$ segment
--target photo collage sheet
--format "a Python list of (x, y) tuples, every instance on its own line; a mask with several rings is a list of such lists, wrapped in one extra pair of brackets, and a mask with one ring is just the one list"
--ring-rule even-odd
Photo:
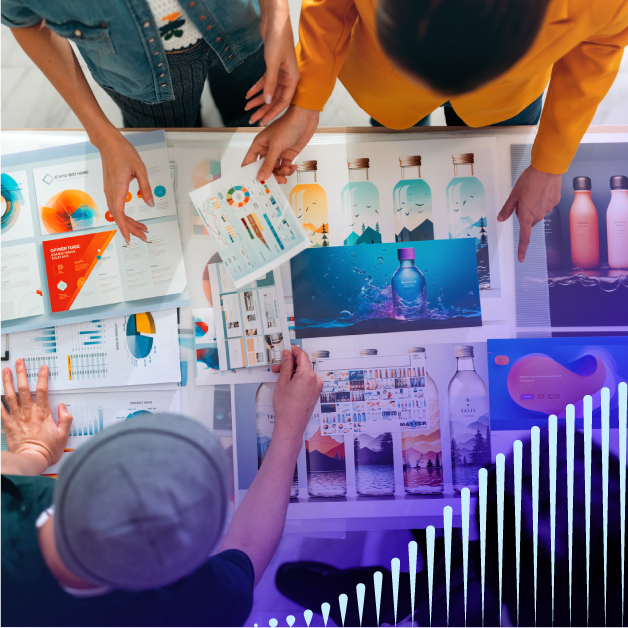
[[(143, 415), (161, 412), (182, 413), (180, 382), (177, 306), (188, 303), (185, 271), (178, 227), (175, 194), (164, 131), (128, 135), (144, 161), (155, 202), (153, 208), (143, 201), (136, 180), (131, 182), (125, 202), (126, 213), (148, 227), (148, 244), (133, 238), (128, 246), (119, 233), (104, 196), (102, 166), (97, 150), (88, 142), (55, 147), (46, 137), (41, 139), (50, 146), (36, 151), (2, 155), (2, 297), (3, 367), (10, 367), (15, 381), (15, 361), (22, 357), (32, 389), (42, 365), (48, 365), (53, 414), (62, 400), (74, 416), (70, 437), (61, 461), (44, 472), (55, 477), (63, 461), (78, 447), (111, 424)], [(2, 449), (7, 447), (2, 429)]]
[(151, 208), (142, 198), (136, 180), (131, 181), (124, 208), (128, 216), (143, 222), (148, 227), (148, 246), (133, 237), (128, 245), (119, 232), (108, 208), (103, 188), (102, 164), (97, 149), (87, 142), (3, 156), (2, 173), (2, 325), (4, 333), (34, 329), (44, 325), (62, 324), (150, 309), (171, 309), (187, 303), (186, 283), (173, 188), (163, 131), (128, 135), (145, 162), (155, 203)]
[[(323, 517), (330, 508), (327, 497), (337, 504), (336, 516), (379, 517), (402, 511), (405, 500), (422, 495), (440, 495), (467, 487), (479, 467), (490, 462), (490, 436), (486, 338), (509, 336), (502, 305), (502, 278), (496, 209), (499, 198), (495, 138), (361, 142), (336, 145), (319, 136), (297, 157), (297, 171), (282, 188), (312, 244), (282, 268), (287, 310), (297, 343), (307, 350), (324, 385), (319, 403), (307, 429), (294, 477), (291, 503), (303, 518)], [(260, 466), (272, 435), (274, 382), (234, 382), (232, 402), (235, 415), (236, 501), (242, 498)], [(447, 396), (448, 386), (455, 378), (459, 361), (471, 366), (470, 383), (465, 380), (451, 402)], [(222, 156), (223, 173), (240, 165), (244, 152), (229, 147)], [(458, 417), (453, 427), (459, 465), (451, 467), (450, 416)], [(380, 499), (392, 500), (384, 511), (376, 505)], [(357, 502), (368, 502), (357, 511)]]

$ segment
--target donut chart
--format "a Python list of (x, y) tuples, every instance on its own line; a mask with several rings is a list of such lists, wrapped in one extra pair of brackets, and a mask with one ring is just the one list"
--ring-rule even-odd
[(126, 335), (127, 345), (131, 354), (137, 359), (142, 359), (147, 357), (150, 353), (152, 349), (154, 340), (152, 336), (156, 333), (156, 329), (154, 319), (149, 312), (132, 315), (128, 318), (126, 329)]
[(7, 174), (2, 173), (1, 178), (2, 211), (1, 226), (1, 231), (4, 233), (11, 229), (19, 217), (20, 205), (25, 203), (19, 186), (15, 180)]
[(146, 410), (137, 410), (132, 412), (127, 415), (125, 420), (128, 420), (136, 418), (145, 415), (149, 415), (153, 414), (150, 411)]
[(231, 206), (239, 208), (242, 207), (248, 203), (250, 199), (250, 193), (245, 187), (241, 186), (232, 186), (228, 191), (226, 195), (226, 200)]

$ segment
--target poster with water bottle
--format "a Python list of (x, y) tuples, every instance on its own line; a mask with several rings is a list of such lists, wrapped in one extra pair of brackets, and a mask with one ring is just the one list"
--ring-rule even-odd
[(362, 246), (311, 248), (291, 260), (296, 338), (302, 338), (444, 329), (482, 326), (482, 316), (479, 281), (476, 264), (476, 246), (472, 240), (448, 240), (384, 244), (366, 244)]

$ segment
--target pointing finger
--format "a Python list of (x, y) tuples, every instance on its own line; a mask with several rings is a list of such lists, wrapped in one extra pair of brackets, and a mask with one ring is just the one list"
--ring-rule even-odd
[(36, 404), (41, 410), (45, 412), (49, 409), (48, 390), (48, 381), (49, 371), (47, 365), (42, 365), (39, 371), (37, 384), (36, 387)]

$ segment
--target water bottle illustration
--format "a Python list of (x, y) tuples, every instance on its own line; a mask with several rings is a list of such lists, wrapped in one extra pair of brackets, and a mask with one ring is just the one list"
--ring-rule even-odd
[[(429, 405), (429, 429), (418, 431), (401, 431), (404, 484), (405, 491), (409, 494), (435, 494), (442, 493), (444, 489), (443, 478), (443, 460), (440, 427), (439, 393), (436, 384), (426, 370), (425, 374), (426, 392)], [(407, 349), (407, 353), (425, 353), (425, 348), (419, 347), (412, 347)]]
[(474, 352), (472, 346), (458, 346), (455, 350), (457, 361), (457, 371), (450, 382), (448, 390), (449, 416), (451, 447), (452, 476), (454, 489), (459, 492), (466, 486), (473, 492), (478, 493), (477, 474), (480, 468), (491, 465), (490, 435), (489, 402), (486, 386), (474, 367)]
[(297, 164), (297, 185), (290, 191), (289, 202), (307, 233), (313, 246), (329, 246), (329, 229), (327, 199), (326, 193), (322, 186), (317, 183), (317, 160), (309, 160)]
[[(269, 447), (274, 426), (275, 418), (273, 403), (273, 396), (276, 384), (273, 382), (268, 383), (262, 383), (257, 390), (255, 400), (256, 411), (257, 441), (258, 469), (260, 468)], [(298, 474), (296, 465), (291, 490), (291, 498), (298, 498)]]
[(394, 314), (396, 319), (403, 320), (416, 320), (425, 318), (428, 314), (425, 277), (414, 264), (415, 254), (415, 248), (398, 248), (398, 257), (400, 264), (392, 278), (391, 282)]
[(573, 179), (574, 199), (570, 212), (570, 224), (571, 258), (573, 267), (579, 269), (596, 269), (599, 265), (599, 246), (598, 215), (597, 210), (591, 198), (591, 178), (584, 176), (580, 176)]
[(366, 243), (382, 243), (379, 223), (380, 217), (379, 212), (380, 208), (379, 193), (376, 187), (369, 179), (369, 158), (356, 158), (348, 161), (349, 181), (342, 190), (341, 197), (342, 215), (343, 221), (350, 231), (350, 235), (344, 240), (344, 245), (352, 245)]
[(344, 497), (347, 492), (345, 454), (344, 436), (321, 435), (320, 420), (313, 417), (308, 424), (306, 432), (305, 446), (307, 473), (308, 496), (317, 498), (326, 497)]
[(611, 198), (606, 214), (607, 226), (608, 257), (610, 269), (628, 269), (628, 176), (618, 175), (610, 178)]
[(357, 495), (374, 496), (393, 495), (395, 490), (393, 451), (393, 441), (391, 433), (388, 432), (376, 435), (362, 434), (354, 436), (354, 453)]
[(547, 264), (548, 270), (555, 270), (560, 268), (562, 263), (562, 228), (560, 212), (558, 206), (555, 206), (550, 212), (545, 215), (544, 222), (545, 237)]
[(474, 159), (474, 153), (452, 154), (452, 159), (454, 167), (454, 177), (447, 186), (446, 190), (448, 210), (449, 234), (450, 239), (473, 239), (476, 249), (479, 284), (480, 289), (489, 289), (491, 284), (490, 279), (489, 252), (487, 234), (487, 224), (484, 186), (474, 175), (473, 171)]
[(421, 178), (421, 156), (399, 157), (401, 172), (401, 179), (396, 185), (393, 191), (393, 201), (395, 213), (395, 233), (397, 242), (434, 240), (434, 231), (432, 211), (432, 198), (430, 186)]

